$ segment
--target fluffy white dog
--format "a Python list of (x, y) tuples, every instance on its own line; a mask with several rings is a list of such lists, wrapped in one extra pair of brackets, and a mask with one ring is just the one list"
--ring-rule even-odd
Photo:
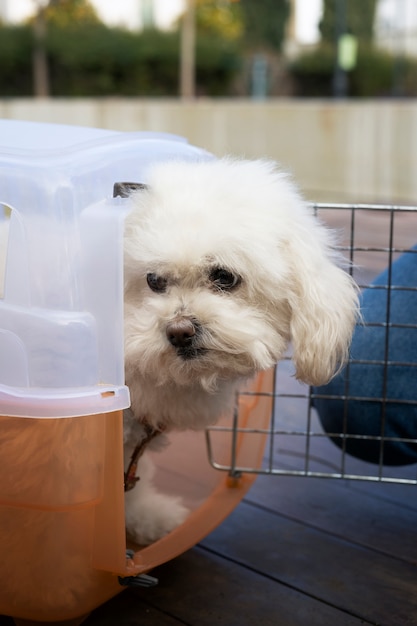
[[(339, 267), (332, 235), (314, 216), (288, 177), (271, 162), (225, 159), (202, 162), (167, 162), (151, 166), (143, 188), (131, 192), (133, 209), (127, 219), (125, 234), (125, 370), (132, 403), (125, 416), (126, 474), (126, 522), (128, 534), (139, 544), (150, 543), (170, 531), (185, 519), (188, 512), (177, 498), (157, 492), (152, 483), (152, 470), (142, 450), (146, 445), (155, 448), (169, 430), (203, 429), (212, 424), (232, 406), (236, 389), (258, 371), (268, 368), (281, 358), (291, 341), (297, 378), (308, 384), (320, 385), (329, 380), (345, 361), (357, 313), (357, 289), (349, 275)], [(140, 482), (135, 486), (137, 472)]]

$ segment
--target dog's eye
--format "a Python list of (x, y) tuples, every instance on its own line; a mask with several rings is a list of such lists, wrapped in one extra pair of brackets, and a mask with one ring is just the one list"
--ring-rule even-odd
[(229, 271), (225, 269), (221, 268), (214, 268), (211, 272), (209, 277), (214, 286), (221, 290), (230, 290), (234, 288), (240, 284), (241, 280), (240, 276), (236, 275)]
[(162, 293), (166, 291), (167, 285), (167, 279), (154, 273), (148, 273), (146, 279), (147, 277), (147, 284), (151, 290), (157, 293)]

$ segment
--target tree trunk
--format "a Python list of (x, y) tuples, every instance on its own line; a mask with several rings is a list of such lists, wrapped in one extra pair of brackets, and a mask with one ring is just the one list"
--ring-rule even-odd
[(195, 97), (195, 0), (186, 0), (186, 9), (182, 20), (181, 33), (180, 77), (180, 95), (184, 98), (191, 98)]
[(48, 62), (45, 43), (46, 37), (45, 7), (39, 6), (35, 16), (33, 24), (34, 41), (33, 54), (33, 82), (34, 96), (38, 98), (48, 97), (50, 95), (49, 82)]

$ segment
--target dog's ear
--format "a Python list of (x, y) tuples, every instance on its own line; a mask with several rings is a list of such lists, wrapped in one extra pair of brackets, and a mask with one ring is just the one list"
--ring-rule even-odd
[(319, 385), (327, 383), (346, 361), (354, 326), (358, 316), (358, 289), (352, 278), (342, 269), (336, 265), (334, 256), (331, 251), (326, 230), (322, 225), (313, 223), (297, 239), (297, 244), (289, 243), (291, 250), (290, 256), (293, 283), (289, 300), (291, 311), (291, 334), (294, 352), (293, 359), (296, 369), (296, 378), (308, 384)]
[(115, 182), (113, 188), (113, 196), (114, 198), (119, 196), (123, 198), (129, 197), (135, 191), (148, 189), (148, 186), (146, 184), (133, 182)]

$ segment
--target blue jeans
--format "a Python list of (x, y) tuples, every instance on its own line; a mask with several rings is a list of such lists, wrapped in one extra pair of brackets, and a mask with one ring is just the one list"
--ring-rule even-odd
[[(355, 435), (376, 436), (417, 439), (417, 289), (417, 247), (403, 254), (391, 267), (391, 281), (389, 281), (389, 267), (377, 277), (370, 287), (364, 290), (361, 301), (364, 326), (358, 326), (354, 334), (351, 349), (352, 363), (347, 367), (327, 385), (313, 390), (313, 405), (317, 410), (322, 425), (327, 434), (344, 432)], [(385, 441), (382, 450), (382, 462), (386, 465), (403, 465), (417, 462), (417, 444), (401, 441)], [(346, 439), (346, 452), (369, 462), (380, 463), (381, 445), (379, 441)], [(385, 327), (367, 325), (386, 323), (388, 307), (390, 326), (388, 334)], [(332, 441), (341, 447), (341, 437), (332, 437)], [(390, 282), (395, 288), (390, 291), (379, 286), (386, 287)], [(341, 398), (343, 394), (348, 396), (346, 402)], [(403, 325), (415, 325), (407, 328)]]

